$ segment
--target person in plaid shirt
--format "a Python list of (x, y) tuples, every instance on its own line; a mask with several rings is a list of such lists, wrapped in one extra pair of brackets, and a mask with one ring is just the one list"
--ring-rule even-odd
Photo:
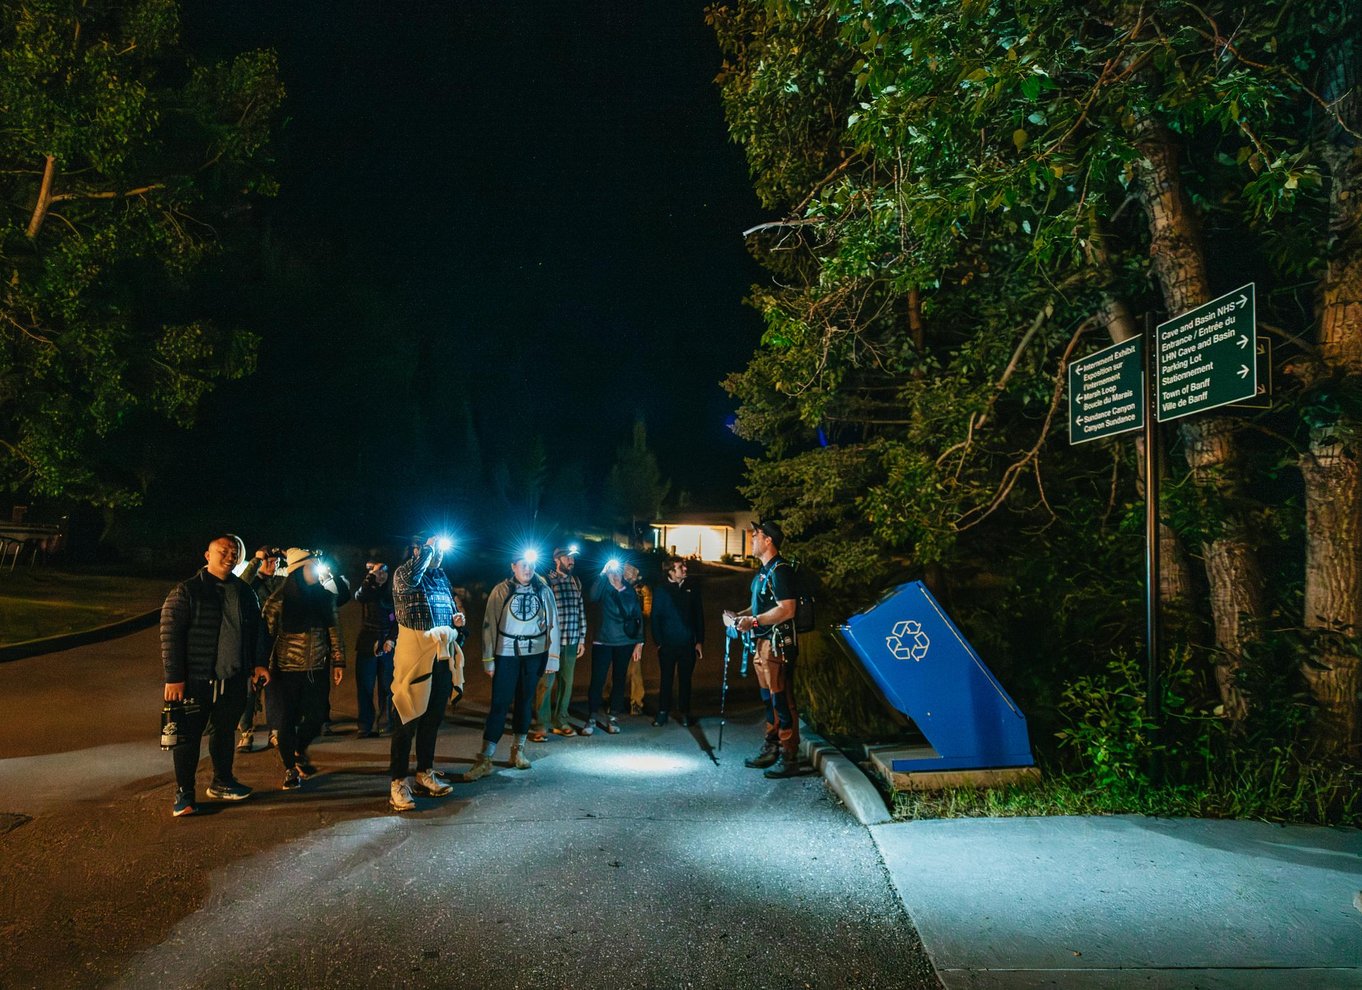
[(561, 656), (560, 669), (555, 673), (545, 673), (537, 687), (535, 701), (535, 720), (528, 738), (533, 742), (546, 741), (545, 727), (550, 726), (554, 734), (562, 736), (576, 736), (576, 730), (567, 720), (572, 691), (576, 661), (585, 653), (586, 617), (581, 585), (573, 573), (576, 550), (561, 547), (554, 550), (553, 557), (555, 567), (545, 578), (554, 595), (560, 632)]
[(414, 786), (421, 793), (436, 797), (447, 795), (452, 789), (433, 769), (437, 734), (449, 696), (463, 686), (463, 655), (459, 645), (465, 620), (441, 566), (444, 552), (436, 536), (422, 540), (422, 533), (411, 540), (411, 556), (394, 572), (391, 589), (399, 629), (394, 654), (393, 705), (400, 724), (394, 726), (390, 751), (390, 806), (399, 812), (414, 809), (413, 784), (407, 776), (411, 747), (415, 739), (417, 769)]

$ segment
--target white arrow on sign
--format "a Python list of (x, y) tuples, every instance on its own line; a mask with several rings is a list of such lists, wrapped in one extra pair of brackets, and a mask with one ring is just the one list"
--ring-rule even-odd
[(1248, 340), (1247, 335), (1241, 335), (1237, 342), (1237, 346), (1241, 349), (1247, 346)]
[(1246, 295), (1242, 294), (1241, 295), (1240, 299), (1236, 301), (1236, 306), (1241, 307), (1247, 305), (1248, 301)]
[(1246, 366), (1242, 365), (1238, 372), (1239, 377), (1245, 378), (1249, 372), (1249, 370)]

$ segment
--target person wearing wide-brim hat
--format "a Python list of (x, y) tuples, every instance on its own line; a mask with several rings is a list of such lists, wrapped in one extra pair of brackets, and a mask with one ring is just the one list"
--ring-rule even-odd
[(304, 780), (317, 772), (308, 755), (308, 748), (319, 733), (326, 715), (331, 683), (340, 684), (344, 676), (345, 654), (336, 613), (336, 596), (324, 586), (320, 552), (293, 546), (286, 551), (286, 579), (268, 598), (262, 610), (269, 632), (276, 638), (271, 658), (272, 681), (266, 703), (278, 714), (278, 751), (285, 770), (283, 789), (298, 789)]

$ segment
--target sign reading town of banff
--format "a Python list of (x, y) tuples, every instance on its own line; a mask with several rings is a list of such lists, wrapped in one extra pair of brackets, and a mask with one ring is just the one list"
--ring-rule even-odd
[(1156, 407), (1158, 421), (1165, 422), (1255, 397), (1257, 390), (1257, 353), (1255, 283), (1251, 283), (1158, 325), (1156, 336)]

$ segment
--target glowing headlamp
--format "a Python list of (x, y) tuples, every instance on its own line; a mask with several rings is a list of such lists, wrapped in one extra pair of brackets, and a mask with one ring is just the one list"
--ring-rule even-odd
[(571, 544), (568, 549), (568, 553), (571, 555), (575, 555), (579, 553), (581, 548), (576, 544)]
[(516, 560), (522, 560), (526, 563), (532, 566), (538, 561), (538, 554), (536, 550), (532, 548), (525, 548)]
[(605, 568), (606, 571), (617, 571), (621, 569), (621, 562), (617, 559), (612, 558), (607, 561)]
[(454, 540), (446, 536), (437, 537), (435, 544), (436, 549), (442, 553), (446, 553), (453, 549), (454, 545)]

